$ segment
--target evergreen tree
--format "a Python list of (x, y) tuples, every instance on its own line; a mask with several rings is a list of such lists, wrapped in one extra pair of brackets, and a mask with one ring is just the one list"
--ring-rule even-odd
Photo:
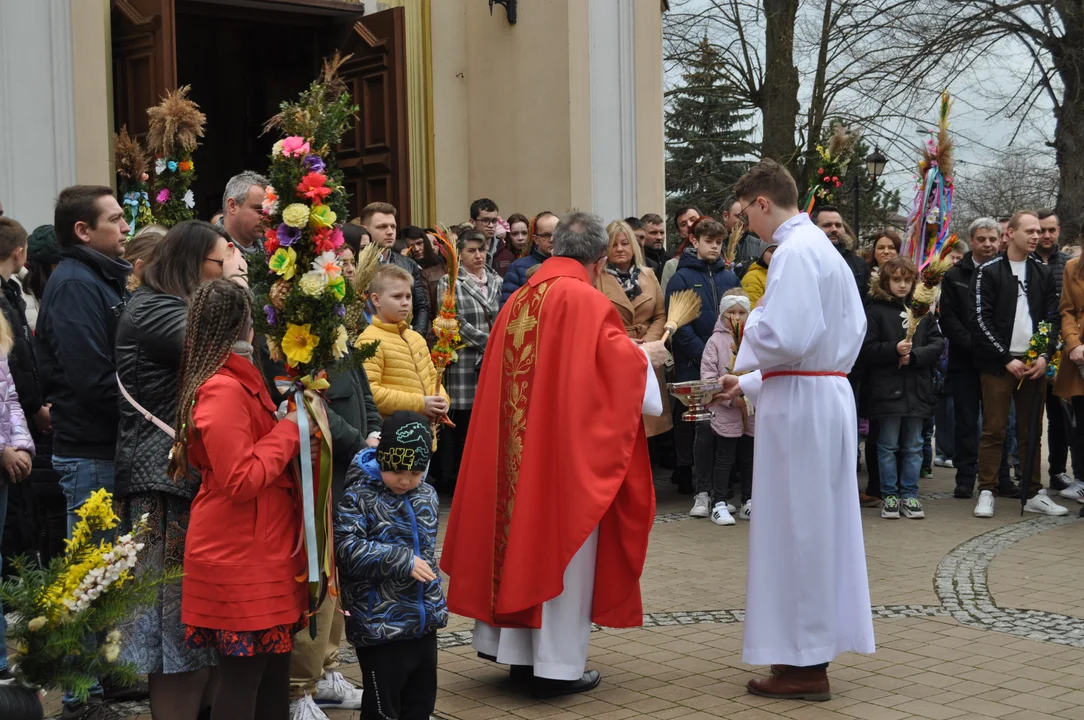
[(751, 115), (742, 111), (740, 104), (722, 74), (722, 61), (718, 53), (704, 37), (699, 42), (694, 58), (690, 61), (681, 86), (674, 90), (665, 118), (666, 146), (666, 179), (668, 212), (678, 205), (692, 205), (703, 214), (715, 216), (726, 209), (723, 205), (734, 184), (751, 164), (750, 158), (758, 154), (757, 144), (751, 141)]

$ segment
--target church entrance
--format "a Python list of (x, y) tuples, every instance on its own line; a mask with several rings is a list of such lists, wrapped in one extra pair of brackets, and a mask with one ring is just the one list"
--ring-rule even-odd
[(344, 169), (351, 218), (369, 201), (392, 202), (409, 219), (408, 149), (406, 141), (406, 102), (402, 10), (397, 8), (362, 17), (360, 5), (333, 0), (113, 0), (114, 113), (116, 130), (124, 125), (141, 140), (147, 131), (146, 109), (156, 104), (167, 90), (190, 84), (190, 96), (207, 116), (205, 137), (195, 156), (197, 178), (193, 184), (196, 217), (208, 219), (220, 209), (226, 180), (244, 169), (266, 172), (270, 150), (278, 136), (263, 134), (263, 126), (285, 100), (295, 98), (318, 74), (322, 60), (337, 51), (354, 56), (342, 69), (359, 110), (358, 120), (338, 148), (339, 165)]

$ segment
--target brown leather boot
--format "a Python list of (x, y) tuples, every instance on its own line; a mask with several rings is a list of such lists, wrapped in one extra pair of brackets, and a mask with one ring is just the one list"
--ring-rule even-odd
[(792, 699), (812, 701), (826, 701), (831, 699), (831, 695), (829, 681), (825, 670), (813, 670), (796, 667), (789, 667), (784, 674), (771, 676), (766, 678), (754, 678), (749, 681), (747, 687), (751, 694), (776, 699)]
[(770, 672), (772, 676), (781, 676), (785, 674), (791, 667), (791, 666), (780, 664), (774, 664), (770, 666)]

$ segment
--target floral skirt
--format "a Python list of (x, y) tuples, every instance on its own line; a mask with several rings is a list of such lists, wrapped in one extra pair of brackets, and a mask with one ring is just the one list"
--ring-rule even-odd
[(237, 657), (247, 657), (263, 654), (282, 654), (291, 652), (293, 648), (292, 636), (309, 625), (305, 617), (292, 625), (284, 624), (263, 630), (253, 631), (240, 631), (218, 630), (185, 625), (185, 642), (188, 647), (194, 649), (211, 649), (221, 655)]
[[(215, 653), (211, 650), (187, 647), (185, 640), (185, 628), (181, 620), (181, 587), (179, 583), (159, 586), (156, 602), (137, 612), (119, 628), (123, 636), (121, 660), (133, 663), (140, 674), (159, 673), (171, 674), (192, 671), (217, 664)], [(183, 568), (186, 534), (189, 522), (190, 502), (184, 498), (166, 493), (149, 492), (133, 494), (115, 501), (114, 509), (120, 519), (117, 535), (128, 532), (144, 513), (148, 514), (148, 530), (141, 538), (144, 548), (139, 555), (135, 573)]]

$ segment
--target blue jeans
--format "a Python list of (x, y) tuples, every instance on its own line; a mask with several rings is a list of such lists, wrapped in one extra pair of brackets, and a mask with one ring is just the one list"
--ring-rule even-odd
[[(80, 520), (76, 511), (83, 506), (92, 493), (103, 487), (112, 494), (114, 487), (115, 465), (113, 461), (54, 456), (52, 458), (54, 470), (60, 475), (59, 484), (66, 498), (67, 508), (67, 534), (70, 539), (74, 525)], [(92, 697), (101, 697), (103, 693), (101, 686), (96, 684), (90, 691)], [(76, 700), (66, 692), (63, 700), (66, 705), (76, 704)], [(93, 638), (88, 638), (88, 643), (93, 648)]]
[[(880, 431), (877, 449), (882, 497), (893, 495), (900, 495), (904, 498), (918, 498), (918, 483), (922, 460), (924, 418), (918, 417), (879, 417)], [(897, 453), (898, 451), (901, 469), (897, 472)]]
[[(3, 612), (2, 601), (0, 601), (0, 670), (4, 670), (8, 667), (6, 643), (6, 622)], [(2, 479), (0, 479), (0, 539), (2, 539), (5, 523), (8, 500), (8, 484)], [(0, 556), (0, 579), (2, 579), (2, 556)]]

